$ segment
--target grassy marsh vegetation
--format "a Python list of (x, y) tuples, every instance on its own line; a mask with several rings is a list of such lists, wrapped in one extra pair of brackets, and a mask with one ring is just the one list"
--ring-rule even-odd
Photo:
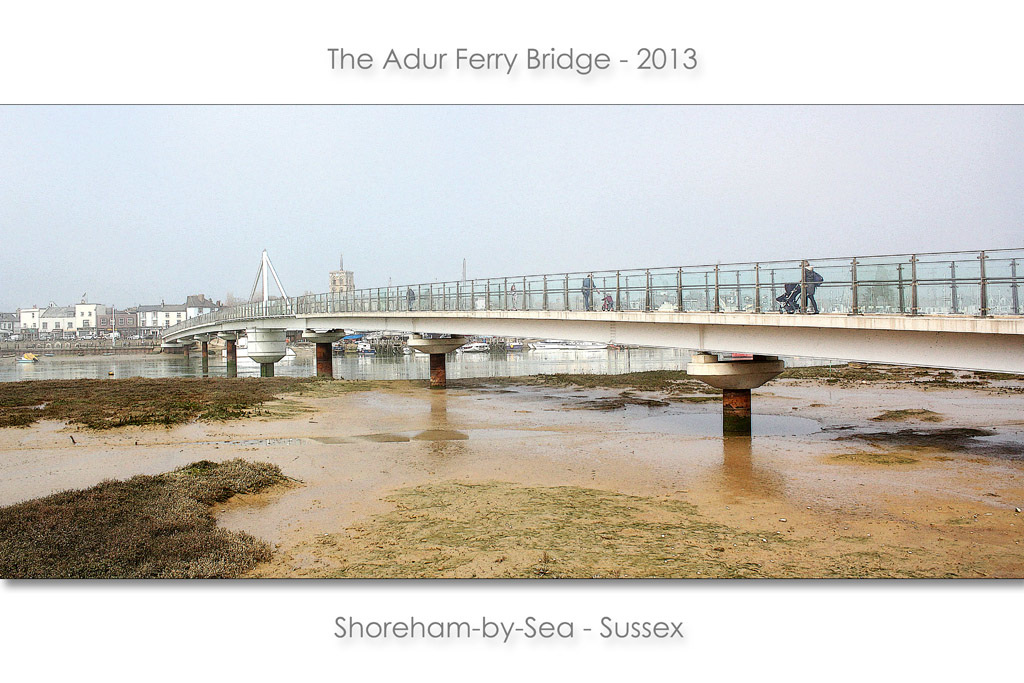
[(277, 466), (237, 459), (219, 463), (200, 461), (162, 475), (136, 476), (124, 481), (108, 480), (87, 489), (67, 491), (0, 508), (0, 577), (7, 579), (24, 578), (230, 578), (271, 558), (270, 545), (247, 534), (217, 528), (209, 507), (240, 493), (254, 493), (287, 480)]

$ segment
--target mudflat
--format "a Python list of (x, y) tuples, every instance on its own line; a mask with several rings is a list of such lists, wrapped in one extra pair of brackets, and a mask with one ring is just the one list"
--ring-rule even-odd
[(274, 553), (245, 575), (256, 577), (1024, 577), (1024, 420), (1024, 395), (1020, 379), (908, 371), (880, 376), (806, 371), (754, 391), (754, 437), (722, 439), (718, 401), (670, 378), (664, 383), (533, 379), (464, 382), (439, 393), (418, 382), (332, 383), (264, 404), (247, 419), (96, 430), (47, 419), (28, 427), (0, 429), (0, 506), (114, 479), (160, 474), (196, 461), (248, 460), (272, 463), (295, 482), (218, 502), (212, 511), (220, 527), (268, 541)]

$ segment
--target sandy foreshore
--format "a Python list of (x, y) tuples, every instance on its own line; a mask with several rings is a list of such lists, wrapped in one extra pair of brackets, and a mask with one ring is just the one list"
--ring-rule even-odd
[(754, 393), (755, 417), (770, 434), (722, 440), (717, 403), (687, 402), (655, 392), (629, 391), (625, 406), (601, 400), (622, 398), (620, 389), (480, 384), (431, 393), (418, 382), (379, 383), (362, 391), (288, 397), (263, 417), (171, 427), (129, 427), (96, 432), (53, 421), (0, 430), (0, 506), (136, 474), (157, 474), (194, 461), (240, 458), (273, 463), (299, 483), (229, 500), (215, 510), (220, 525), (273, 543), (274, 557), (249, 574), (265, 577), (1024, 577), (1024, 476), (1024, 396), (1013, 382), (979, 386), (893, 384), (780, 379)]

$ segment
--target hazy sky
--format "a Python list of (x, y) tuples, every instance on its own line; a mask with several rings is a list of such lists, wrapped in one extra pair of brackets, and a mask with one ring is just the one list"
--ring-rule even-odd
[(188, 293), (247, 296), (265, 247), (290, 295), (324, 291), (341, 252), (359, 287), (458, 279), (465, 256), (470, 277), (721, 262), (1024, 246), (1024, 107), (483, 106), (169, 107), (0, 107), (0, 309), (88, 300), (117, 305), (182, 301)]

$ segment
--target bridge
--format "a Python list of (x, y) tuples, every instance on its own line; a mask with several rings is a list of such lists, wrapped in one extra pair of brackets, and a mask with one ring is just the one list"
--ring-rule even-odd
[[(460, 346), (466, 334), (546, 338), (683, 348), (699, 352), (687, 371), (728, 392), (742, 375), (767, 377), (745, 389), (749, 408), (749, 391), (782, 370), (776, 356), (785, 355), (983, 371), (1024, 373), (1024, 317), (1021, 310), (1024, 248), (982, 251), (908, 254), (578, 272), (500, 277), (362, 289), (348, 292), (269, 298), (267, 287), (268, 272), (277, 278), (263, 255), (263, 299), (192, 318), (165, 330), (161, 339), (169, 346), (208, 341), (215, 334), (228, 340), (229, 363), (234, 361), (234, 338), (246, 334), (251, 358), (261, 363), (262, 374), (273, 374), (273, 363), (283, 357), (285, 338), (290, 332), (317, 343), (317, 373), (330, 375), (330, 346), (346, 329), (399, 331), (414, 335), (409, 345), (431, 355), (433, 384), (444, 386), (444, 353)], [(754, 354), (753, 361), (729, 363), (717, 355), (739, 352)], [(454, 337), (430, 340), (429, 335)]]

